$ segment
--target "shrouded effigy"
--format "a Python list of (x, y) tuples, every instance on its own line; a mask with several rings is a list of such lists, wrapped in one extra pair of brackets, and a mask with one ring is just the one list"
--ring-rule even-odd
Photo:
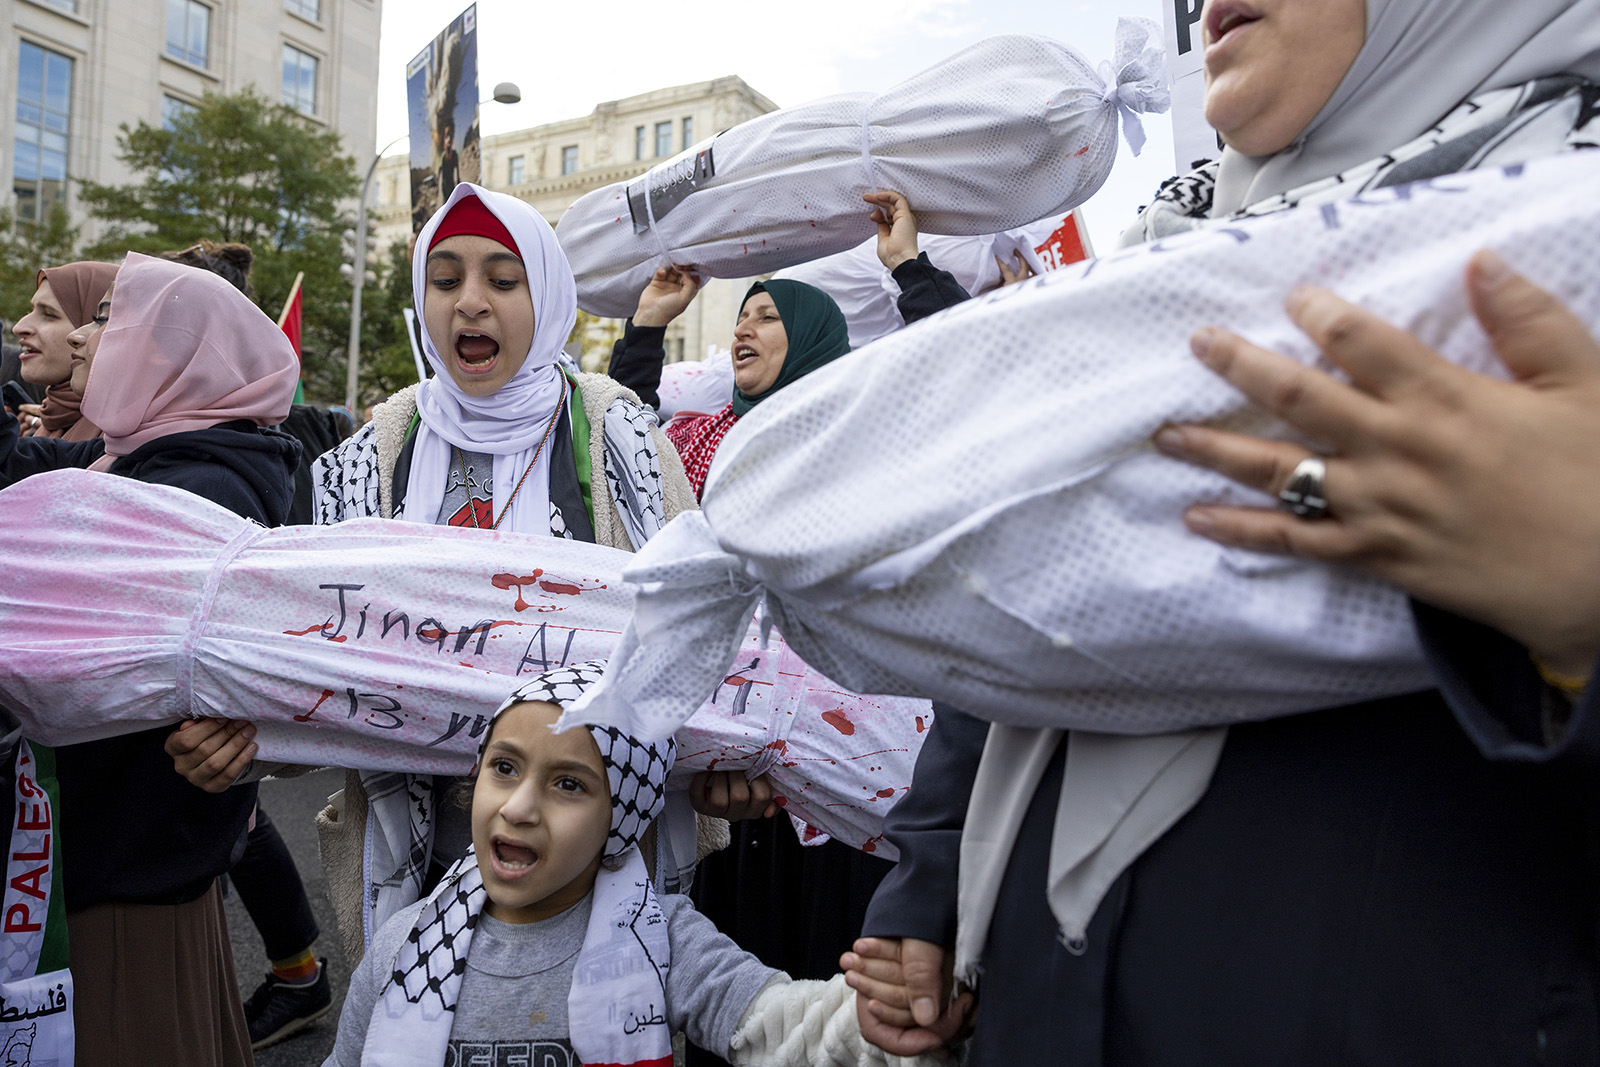
[(1131, 138), (1142, 139), (1134, 112), (1165, 112), (1169, 101), (1159, 27), (1147, 19), (1120, 19), (1114, 59), (1098, 69), (1074, 48), (1042, 36), (1010, 35), (987, 39), (884, 92), (847, 94), (775, 111), (732, 127), (658, 165), (639, 178), (593, 191), (572, 204), (556, 228), (577, 279), (579, 307), (603, 317), (627, 317), (658, 265), (692, 264), (703, 277), (751, 277), (848, 249), (876, 232), (861, 194), (887, 188), (907, 196), (925, 233), (989, 235), (1062, 213), (1086, 201), (1105, 182), (1115, 158), (1119, 113), (1128, 119)]
[[(634, 589), (619, 579), (627, 552), (555, 538), (367, 519), (326, 527), (263, 528), (188, 492), (93, 472), (63, 471), (34, 476), (0, 492), (0, 535), (12, 549), (0, 577), (0, 702), (20, 717), (26, 737), (48, 745), (72, 744), (200, 715), (251, 719), (262, 760), (435, 774), (467, 774), (492, 710), (517, 686), (516, 676), (609, 655), (631, 610)], [(879, 840), (882, 816), (904, 791), (932, 711), (926, 701), (851, 695), (807, 667), (774, 635), (765, 647), (752, 623), (737, 662), (702, 695), (679, 738), (678, 783), (704, 768), (771, 773), (780, 802), (797, 821), (856, 847), (893, 855)]]
[(1344, 705), (1430, 686), (1404, 594), (1369, 577), (1308, 561), (1232, 550), (1187, 532), (1180, 516), (1196, 501), (1273, 503), (1214, 474), (1157, 454), (1148, 442), (1165, 422), (1212, 422), (1273, 436), (1289, 434), (1193, 357), (1188, 338), (1199, 325), (1220, 324), (1308, 364), (1321, 357), (1282, 309), (1297, 284), (1322, 284), (1410, 332), (1457, 364), (1488, 375), (1506, 373), (1468, 308), (1462, 272), (1474, 251), (1491, 246), (1569, 305), (1593, 329), (1600, 325), (1600, 291), (1587, 282), (1600, 237), (1600, 209), (1589, 192), (1600, 177), (1600, 152), (1579, 154), (1372, 191), (1347, 201), (1230, 220), (998, 290), (852, 353), (771, 398), (729, 432), (708, 475), (700, 511), (675, 518), (623, 572), (644, 588), (606, 679), (565, 714), (568, 721), (626, 722), (637, 733), (671, 731), (683, 693), (698, 692), (727, 665), (751, 605), (764, 597), (768, 615), (807, 662), (850, 688), (924, 695), (1006, 724), (1146, 735)]

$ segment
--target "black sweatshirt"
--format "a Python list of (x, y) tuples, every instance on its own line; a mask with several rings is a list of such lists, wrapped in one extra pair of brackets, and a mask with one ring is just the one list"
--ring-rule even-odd
[[(70, 911), (102, 903), (179, 904), (198, 898), (235, 861), (257, 796), (255, 785), (235, 786), (216, 796), (199, 789), (180, 776), (162, 746), (174, 727), (164, 727), (56, 749), (65, 900)], [(113, 462), (111, 474), (185, 489), (266, 526), (282, 525), (288, 514), (301, 447), (289, 435), (242, 420), (162, 437)], [(15, 418), (0, 415), (0, 486), (45, 470), (87, 466), (104, 454), (102, 441), (64, 442), (56, 439), (18, 438)]]

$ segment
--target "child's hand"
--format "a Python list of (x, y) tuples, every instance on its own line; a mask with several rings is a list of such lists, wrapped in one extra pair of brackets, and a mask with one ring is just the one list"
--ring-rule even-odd
[(758, 818), (771, 818), (779, 808), (774, 800), (771, 779), (765, 774), (748, 780), (743, 772), (698, 772), (691, 781), (689, 792), (691, 804), (695, 811), (708, 816), (734, 821)]
[(211, 793), (221, 793), (233, 784), (254, 758), (258, 747), (253, 741), (255, 727), (247, 721), (208, 718), (183, 721), (167, 738), (163, 749), (174, 758), (175, 771), (197, 787)]
[(857, 991), (857, 1015), (863, 1036), (871, 1043), (891, 1055), (914, 1056), (929, 1052), (964, 1036), (975, 998), (967, 991), (949, 1000), (953, 960), (942, 946), (911, 938), (862, 938), (839, 961), (846, 974), (846, 983)]

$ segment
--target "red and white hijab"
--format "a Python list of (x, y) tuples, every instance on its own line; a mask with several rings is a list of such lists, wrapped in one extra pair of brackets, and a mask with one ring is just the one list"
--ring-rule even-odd
[[(571, 268), (548, 222), (521, 199), (462, 182), (419, 234), (413, 264), (413, 293), (416, 308), (425, 308), (427, 254), (438, 241), (467, 232), (503, 243), (523, 261), (533, 306), (536, 332), (525, 360), (514, 376), (493, 394), (481, 398), (463, 392), (449, 376), (442, 358), (427, 330), (422, 331), (423, 352), (436, 374), (417, 391), (418, 428), (402, 517), (410, 521), (434, 524), (444, 497), (455, 448), (495, 456), (493, 479), (494, 515), (504, 517), (500, 528), (546, 536), (552, 531), (549, 492), (551, 448), (538, 448), (549, 423), (566, 396), (566, 384), (558, 359), (576, 321), (576, 288)], [(526, 471), (525, 486), (515, 490)]]

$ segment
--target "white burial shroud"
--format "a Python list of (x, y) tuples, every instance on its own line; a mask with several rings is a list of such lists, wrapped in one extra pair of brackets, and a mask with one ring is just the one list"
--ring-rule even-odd
[(700, 692), (726, 668), (755, 601), (806, 661), (851, 689), (932, 697), (1001, 723), (1147, 735), (1326, 708), (1430, 686), (1404, 595), (1352, 570), (1226, 548), (1186, 532), (1181, 513), (1193, 502), (1275, 503), (1212, 473), (1155, 453), (1150, 436), (1169, 421), (1207, 422), (1272, 436), (1290, 435), (1194, 358), (1188, 341), (1195, 328), (1216, 323), (1309, 365), (1322, 357), (1282, 310), (1296, 285), (1321, 284), (1407, 330), (1463, 368), (1504, 377), (1505, 372), (1467, 304), (1463, 270), (1474, 251), (1489, 246), (1569, 304), (1592, 329), (1600, 326), (1600, 288), (1590, 282), (1600, 246), (1600, 151), (1364, 193), (1354, 200), (1219, 224), (1007, 287), (923, 321), (834, 362), (763, 402), (726, 436), (709, 473), (700, 511), (678, 516), (632, 560), (624, 574), (644, 589), (606, 679), (566, 712), (566, 720), (623, 723), (636, 734), (667, 734), (680, 721), (684, 695)]
[[(0, 541), (9, 548), (0, 576), (0, 703), (18, 715), (30, 740), (58, 746), (145, 729), (193, 715), (251, 719), (263, 761), (458, 775), (469, 772), (490, 714), (526, 675), (563, 664), (608, 657), (630, 613), (635, 590), (620, 579), (627, 552), (563, 539), (371, 519), (267, 530), (184, 490), (74, 469), (34, 476), (0, 492)], [(849, 694), (811, 670), (775, 636), (764, 650), (752, 624), (737, 662), (698, 697), (678, 738), (675, 785), (704, 769), (769, 772), (786, 812), (820, 833), (893, 859), (896, 851), (880, 839), (882, 816), (904, 792), (932, 712), (926, 701)]]
[(861, 194), (890, 189), (906, 195), (925, 233), (971, 236), (996, 233), (1070, 210), (1090, 198), (1106, 179), (1116, 156), (1119, 115), (1136, 152), (1144, 140), (1136, 113), (1166, 111), (1169, 99), (1160, 27), (1148, 19), (1119, 19), (1114, 58), (1098, 68), (1066, 44), (1040, 36), (1012, 35), (986, 39), (878, 95), (857, 92), (784, 108), (733, 126), (657, 165), (642, 177), (596, 190), (577, 200), (561, 218), (556, 231), (576, 276), (580, 308), (603, 317), (626, 318), (658, 265), (694, 265), (702, 277), (746, 278), (846, 250), (876, 233)]

